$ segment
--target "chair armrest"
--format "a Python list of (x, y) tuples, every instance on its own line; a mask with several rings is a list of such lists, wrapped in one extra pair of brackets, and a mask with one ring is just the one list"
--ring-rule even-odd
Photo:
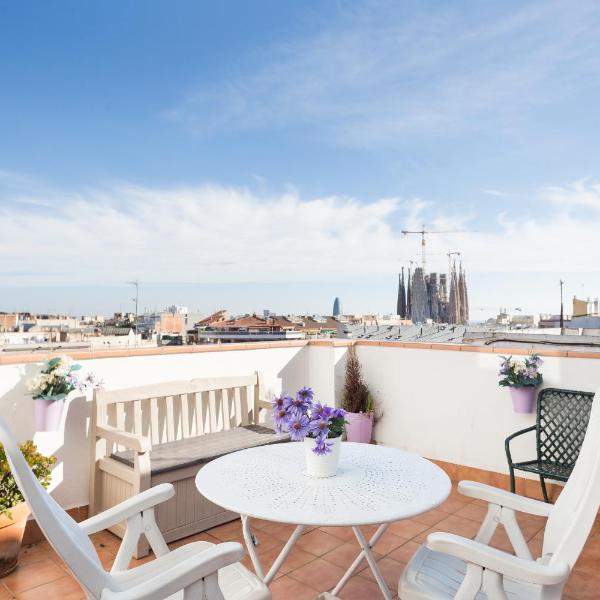
[(535, 431), (537, 426), (535, 425), (534, 425), (518, 431), (508, 436), (505, 440), (505, 444), (507, 444), (513, 439), (519, 436), (532, 431)]
[(568, 578), (570, 570), (568, 563), (561, 563), (550, 565), (545, 565), (539, 562), (524, 559), (467, 538), (447, 533), (433, 533), (428, 536), (426, 544), (429, 549), (456, 557), (464, 561), (478, 565), (486, 569), (526, 582), (539, 585), (552, 585), (560, 583)]
[(98, 425), (96, 428), (96, 433), (97, 437), (100, 437), (121, 445), (138, 452), (146, 452), (151, 450), (151, 442), (149, 439), (142, 436), (137, 436), (131, 433), (123, 431), (115, 427), (107, 425)]
[(481, 500), (517, 511), (537, 516), (548, 517), (551, 513), (554, 505), (537, 500), (518, 495), (495, 487), (480, 483), (471, 481), (461, 481), (458, 485), (458, 492), (465, 496)]
[(112, 526), (171, 498), (176, 494), (173, 485), (168, 483), (163, 483), (138, 494), (106, 510), (79, 523), (83, 531), (88, 535)]
[(534, 425), (527, 428), (518, 431), (508, 436), (505, 440), (505, 452), (507, 456), (508, 461), (512, 466), (512, 458), (510, 448), (510, 442), (515, 438), (522, 435), (536, 430), (537, 426), (538, 425)]
[(155, 561), (157, 566), (154, 577), (145, 578), (141, 583), (128, 584), (135, 575), (135, 568), (128, 571), (113, 574), (120, 584), (121, 590), (103, 589), (101, 596), (101, 600), (141, 600), (167, 598), (225, 567), (242, 559), (244, 555), (244, 551), (240, 543), (234, 542), (224, 542), (163, 569), (160, 564), (160, 558)]

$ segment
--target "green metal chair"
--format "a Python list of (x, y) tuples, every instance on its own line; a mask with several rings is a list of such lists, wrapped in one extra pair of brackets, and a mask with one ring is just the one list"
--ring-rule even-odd
[[(539, 474), (544, 500), (549, 502), (545, 481), (547, 479), (566, 482), (570, 476), (580, 451), (587, 428), (594, 394), (589, 392), (547, 388), (539, 392), (537, 400), (537, 416), (535, 425), (516, 432), (506, 438), (505, 447), (510, 473), (511, 492), (515, 493), (515, 470), (519, 470)], [(536, 432), (537, 459), (521, 462), (513, 462), (510, 449), (510, 443), (514, 438), (533, 431)]]

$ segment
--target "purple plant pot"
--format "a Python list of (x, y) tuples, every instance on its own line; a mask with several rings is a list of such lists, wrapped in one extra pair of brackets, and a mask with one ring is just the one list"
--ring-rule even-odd
[(514, 412), (519, 413), (530, 413), (534, 410), (536, 395), (536, 388), (532, 386), (525, 387), (511, 387), (510, 390)]
[(34, 403), (35, 421), (36, 431), (57, 431), (60, 426), (63, 411), (65, 403), (64, 399), (54, 401), (45, 399), (35, 399)]
[(372, 438), (373, 418), (373, 413), (350, 413), (351, 412), (345, 414), (347, 423), (345, 427), (347, 441), (351, 442), (370, 443)]

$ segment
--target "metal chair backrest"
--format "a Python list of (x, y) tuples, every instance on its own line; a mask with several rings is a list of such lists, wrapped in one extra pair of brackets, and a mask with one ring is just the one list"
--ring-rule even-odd
[(47, 540), (72, 572), (79, 582), (92, 597), (99, 599), (102, 589), (113, 586), (108, 583), (112, 579), (103, 569), (93, 544), (75, 521), (63, 510), (43, 487), (32, 472), (4, 420), (0, 416), (0, 441), (4, 446), (10, 467), (17, 484)]
[(572, 466), (576, 462), (587, 430), (594, 394), (590, 392), (585, 392), (551, 388), (546, 388), (539, 392), (537, 406), (537, 446), (538, 460), (561, 464), (567, 466)]
[(600, 504), (600, 389), (596, 391), (597, 400), (592, 403), (587, 431), (572, 473), (553, 508), (545, 529), (543, 548), (544, 561), (550, 563), (554, 561), (566, 562), (573, 567), (582, 550), (597, 515)]

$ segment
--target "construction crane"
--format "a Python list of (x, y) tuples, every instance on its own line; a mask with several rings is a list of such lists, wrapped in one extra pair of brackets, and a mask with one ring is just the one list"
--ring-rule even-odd
[(421, 230), (401, 230), (402, 235), (416, 234), (421, 235), (421, 260), (422, 266), (424, 273), (426, 270), (426, 235), (431, 234), (440, 234), (463, 233), (467, 233), (468, 231), (455, 230), (451, 231), (426, 230), (424, 223)]

